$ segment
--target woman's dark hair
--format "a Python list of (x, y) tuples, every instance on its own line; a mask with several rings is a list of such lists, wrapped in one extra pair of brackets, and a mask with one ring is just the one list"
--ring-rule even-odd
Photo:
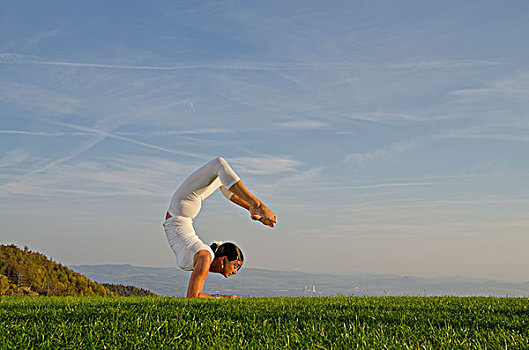
[(230, 242), (223, 242), (225, 243), (217, 242), (213, 242), (210, 246), (213, 251), (215, 255), (215, 258), (225, 256), (228, 258), (228, 261), (238, 260), (242, 262), (244, 261), (244, 257), (242, 252), (239, 247), (235, 244)]

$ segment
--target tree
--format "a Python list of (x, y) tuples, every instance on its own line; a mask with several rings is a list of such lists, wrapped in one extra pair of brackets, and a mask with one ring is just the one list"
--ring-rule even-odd
[(115, 294), (97, 282), (92, 281), (79, 273), (75, 272), (37, 252), (33, 252), (26, 246), (23, 251), (14, 245), (0, 245), (0, 273), (2, 277), (0, 279), (0, 295), (10, 294), (19, 295), (113, 295)]
[(7, 277), (3, 275), (0, 275), (0, 296), (3, 295), (5, 295), (7, 291), (8, 291), (10, 286), (9, 281)]

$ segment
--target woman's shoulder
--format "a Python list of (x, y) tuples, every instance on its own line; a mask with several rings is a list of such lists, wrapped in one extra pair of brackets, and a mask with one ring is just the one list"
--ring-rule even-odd
[(207, 247), (210, 249), (207, 249), (205, 248), (196, 252), (194, 257), (195, 263), (196, 265), (197, 260), (200, 260), (204, 262), (211, 263), (213, 259), (212, 256), (212, 252), (211, 248)]

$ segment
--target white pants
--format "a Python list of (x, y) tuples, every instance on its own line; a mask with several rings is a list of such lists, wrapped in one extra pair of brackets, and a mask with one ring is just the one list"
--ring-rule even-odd
[(217, 188), (221, 188), (223, 194), (229, 199), (232, 194), (227, 190), (240, 179), (239, 178), (224, 159), (220, 157), (209, 162), (190, 175), (182, 184), (172, 196), (170, 205), (168, 211), (172, 217), (165, 221), (163, 225), (168, 241), (176, 256), (177, 265), (184, 270), (190, 271), (194, 268), (193, 260), (196, 253), (201, 250), (208, 250), (214, 260), (214, 254), (210, 247), (204, 243), (196, 234), (193, 225), (193, 218), (197, 216), (201, 208), (202, 201), (212, 194)]

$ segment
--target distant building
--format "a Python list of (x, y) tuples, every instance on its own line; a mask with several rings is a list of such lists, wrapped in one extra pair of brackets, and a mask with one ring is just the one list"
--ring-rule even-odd
[(314, 283), (311, 287), (306, 285), (304, 285), (304, 292), (307, 293), (311, 293), (315, 294), (317, 293), (316, 286)]

